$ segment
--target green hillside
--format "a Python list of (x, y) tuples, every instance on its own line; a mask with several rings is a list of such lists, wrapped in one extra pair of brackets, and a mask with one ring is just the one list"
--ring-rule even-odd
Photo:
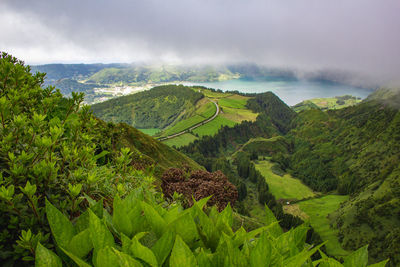
[(98, 104), (92, 105), (91, 108), (95, 115), (106, 121), (115, 122), (123, 122), (128, 124), (137, 128), (155, 128), (162, 129), (184, 118), (190, 117), (196, 110), (196, 103), (204, 96), (200, 93), (196, 92), (189, 87), (178, 85), (167, 85), (156, 87), (150, 90), (109, 100)]
[(102, 84), (124, 84), (157, 83), (182, 81), (205, 82), (233, 79), (239, 77), (238, 74), (233, 73), (225, 67), (217, 67), (205, 66), (197, 67), (164, 65), (166, 66), (133, 66), (126, 68), (106, 68), (102, 69), (90, 76), (87, 80), (87, 82)]
[(293, 109), (297, 112), (304, 110), (312, 109), (313, 108), (325, 110), (334, 109), (339, 109), (355, 105), (361, 102), (361, 99), (350, 95), (346, 95), (342, 96), (338, 96), (330, 98), (315, 98), (303, 101), (293, 106)]
[(398, 217), (400, 196), (398, 190), (399, 186), (400, 124), (400, 113), (398, 109), (400, 101), (400, 94), (394, 90), (382, 89), (374, 93), (368, 98), (358, 105), (334, 111), (324, 112), (316, 109), (301, 112), (293, 122), (292, 129), (286, 137), (293, 142), (293, 153), (276, 155), (274, 159), (281, 163), (280, 167), (292, 173), (313, 189), (319, 191), (327, 191), (336, 190), (342, 194), (351, 194), (350, 200), (342, 204), (334, 217), (333, 224), (339, 231), (339, 240), (346, 249), (354, 249), (369, 243), (370, 259), (377, 260), (390, 256), (393, 267), (400, 262), (397, 251), (400, 247), (399, 231), (400, 227), (400, 221)]

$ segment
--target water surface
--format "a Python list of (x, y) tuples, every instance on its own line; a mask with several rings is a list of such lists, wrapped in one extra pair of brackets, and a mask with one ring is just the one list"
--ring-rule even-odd
[(183, 83), (186, 85), (199, 85), (211, 88), (218, 89), (225, 91), (230, 91), (235, 90), (246, 93), (260, 93), (268, 91), (272, 91), (286, 103), (289, 105), (294, 105), (304, 100), (315, 98), (322, 98), (346, 95), (352, 95), (358, 97), (364, 98), (374, 91), (373, 89), (369, 89), (351, 86), (342, 84), (326, 82), (299, 80), (277, 80), (259, 79), (255, 80), (251, 79), (240, 79), (213, 82)]

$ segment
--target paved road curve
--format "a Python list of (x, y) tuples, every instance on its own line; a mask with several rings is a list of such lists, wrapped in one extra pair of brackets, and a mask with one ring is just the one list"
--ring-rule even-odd
[(218, 114), (219, 114), (220, 110), (220, 109), (217, 103), (213, 101), (211, 101), (215, 104), (216, 108), (216, 112), (212, 117), (201, 122), (185, 130), (175, 134), (164, 137), (158, 138), (156, 138), (160, 141), (162, 141), (170, 139), (181, 135), (189, 132), (195, 129), (196, 128), (201, 126), (215, 119)]

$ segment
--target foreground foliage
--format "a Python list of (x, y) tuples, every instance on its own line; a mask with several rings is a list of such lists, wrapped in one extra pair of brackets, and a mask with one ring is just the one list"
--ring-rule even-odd
[[(103, 207), (102, 200), (97, 202), (93, 201), (91, 207), (73, 222), (69, 221), (67, 217), (50, 203), (46, 201), (46, 212), (53, 236), (57, 244), (58, 249), (57, 255), (39, 244), (36, 249), (36, 266), (45, 266), (50, 263), (54, 266), (61, 266), (62, 262), (69, 264), (73, 262), (79, 266), (237, 266), (367, 266), (368, 255), (366, 246), (347, 257), (343, 265), (331, 258), (326, 257), (322, 252), (322, 259), (312, 261), (311, 256), (317, 252), (321, 245), (315, 247), (311, 247), (305, 243), (308, 227), (303, 225), (284, 233), (270, 210), (266, 207), (267, 220), (265, 226), (249, 232), (241, 228), (236, 231), (232, 230), (233, 220), (232, 208), (228, 205), (220, 214), (215, 207), (203, 212), (209, 197), (195, 202), (190, 209), (184, 209), (178, 204), (172, 205), (165, 208), (155, 202), (151, 195), (140, 189), (136, 189), (124, 198), (116, 197), (113, 204), (113, 212), (111, 216)], [(375, 266), (386, 266), (383, 262)]]

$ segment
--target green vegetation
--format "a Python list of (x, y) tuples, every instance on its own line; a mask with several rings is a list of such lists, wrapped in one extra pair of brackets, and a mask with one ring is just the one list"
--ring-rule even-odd
[[(293, 177), (289, 174), (284, 174), (282, 177), (276, 174), (270, 169), (274, 164), (267, 160), (257, 162), (255, 165), (256, 169), (264, 176), (269, 187), (271, 193), (278, 199), (293, 199), (300, 200), (306, 198), (314, 197), (315, 193), (308, 187), (304, 185), (301, 181)], [(313, 226), (317, 231), (319, 230)]]
[(148, 135), (153, 136), (160, 132), (160, 129), (156, 128), (155, 128), (139, 129), (138, 127), (138, 130)]
[(166, 66), (130, 66), (125, 68), (121, 68), (117, 67), (113, 68), (105, 68), (95, 73), (90, 77), (88, 78), (88, 82), (103, 84), (121, 84), (154, 83), (183, 81), (202, 82), (206, 82), (223, 80), (227, 80), (240, 77), (237, 74), (233, 73), (226, 68), (217, 68), (209, 66), (198, 67)]
[(236, 95), (232, 95), (232, 96), (225, 97), (218, 100), (218, 104), (223, 107), (229, 107), (239, 109), (245, 109), (248, 98), (243, 96)]
[(175, 137), (171, 139), (168, 139), (164, 141), (161, 141), (165, 144), (172, 147), (174, 146), (177, 148), (187, 145), (195, 140), (197, 140), (197, 137), (189, 133), (186, 133), (179, 136)]
[(246, 120), (249, 121), (255, 121), (258, 115), (258, 113), (256, 113), (248, 109), (240, 109), (225, 107), (221, 107), (222, 111), (220, 115), (225, 118), (231, 121), (233, 121), (239, 123)]
[(182, 120), (178, 122), (173, 126), (164, 130), (161, 135), (162, 136), (167, 136), (184, 131), (195, 125), (200, 123), (212, 117), (216, 112), (216, 108), (215, 104), (211, 102), (208, 102), (204, 103), (203, 101), (202, 105), (197, 105), (197, 109), (196, 110), (192, 116), (186, 119)]
[[(266, 207), (266, 226), (247, 232), (242, 228), (234, 231), (232, 210), (229, 206), (219, 213), (214, 206), (207, 215), (203, 210), (208, 198), (196, 202), (191, 208), (184, 210), (178, 205), (166, 209), (160, 206), (154, 201), (149, 201), (145, 192), (141, 191), (134, 191), (123, 199), (116, 196), (113, 205), (113, 214), (111, 215), (105, 210), (96, 209), (102, 201), (97, 202), (92, 200), (91, 208), (78, 217), (76, 224), (71, 223), (65, 215), (46, 200), (46, 213), (53, 236), (59, 249), (57, 255), (39, 243), (36, 250), (36, 266), (43, 266), (49, 264), (56, 266), (62, 266), (62, 261), (75, 263), (81, 266), (91, 266), (90, 262), (96, 266), (162, 266), (166, 264), (173, 267), (180, 266), (277, 266), (300, 266), (304, 264), (315, 265), (319, 263), (334, 264), (338, 266), (343, 266), (332, 258), (328, 258), (320, 252), (323, 258), (312, 262), (311, 256), (319, 251), (320, 245), (310, 249), (305, 242), (308, 228), (303, 225), (284, 233), (276, 221), (270, 210)], [(344, 266), (367, 266), (368, 254), (366, 246), (345, 259)], [(379, 266), (384, 266), (386, 262), (382, 262)]]
[(225, 126), (232, 127), (238, 123), (229, 120), (225, 118), (221, 115), (218, 115), (215, 119), (193, 130), (193, 133), (201, 137), (207, 135), (211, 136), (216, 134), (219, 130), (220, 129)]
[(95, 115), (106, 121), (115, 122), (123, 122), (138, 128), (157, 128), (162, 129), (170, 125), (183, 118), (189, 118), (194, 111), (196, 103), (204, 96), (200, 93), (196, 92), (188, 87), (171, 85), (156, 87), (150, 90), (141, 92), (135, 94), (112, 99), (92, 106), (91, 108)]
[(353, 194), (352, 198), (340, 206), (332, 223), (339, 231), (339, 240), (345, 249), (353, 250), (369, 243), (371, 262), (390, 257), (391, 267), (400, 264), (400, 259), (397, 252), (400, 247), (400, 225), (398, 217), (400, 196), (399, 191), (393, 188), (399, 188), (399, 162), (400, 148), (399, 144), (400, 128), (400, 94), (394, 90), (383, 89), (377, 91), (360, 104), (342, 109), (325, 112), (316, 109), (300, 112), (291, 124), (293, 128), (286, 137), (288, 143), (292, 144), (291, 152), (274, 155), (272, 159), (280, 164), (280, 168), (299, 178), (313, 190), (327, 192), (335, 190), (344, 195)]
[(326, 245), (327, 254), (338, 257), (348, 255), (349, 252), (343, 250), (339, 242), (338, 237), (338, 231), (333, 229), (330, 224), (329, 215), (340, 207), (340, 204), (347, 200), (349, 196), (333, 195), (329, 195), (318, 198), (316, 198), (299, 202), (294, 205), (299, 205), (300, 209), (308, 215), (310, 219), (310, 223), (315, 230), (321, 237), (323, 241), (328, 241)]
[(339, 109), (355, 105), (361, 102), (361, 99), (353, 96), (347, 95), (343, 95), (345, 96), (340, 96), (329, 98), (316, 98), (308, 100), (303, 101), (300, 103), (296, 104), (293, 108), (296, 112), (299, 112), (303, 110), (315, 109), (315, 108), (324, 110), (333, 109)]

